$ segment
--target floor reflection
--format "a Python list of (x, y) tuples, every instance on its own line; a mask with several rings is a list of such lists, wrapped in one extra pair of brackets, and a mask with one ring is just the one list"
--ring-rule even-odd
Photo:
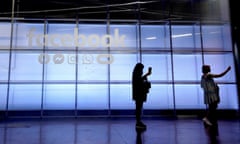
[(143, 134), (146, 130), (147, 129), (137, 128), (136, 129), (136, 144), (144, 144), (143, 139)]
[[(135, 119), (108, 119), (81, 118), (77, 119), (70, 119), (66, 120), (60, 119), (54, 119), (32, 120), (0, 121), (0, 144), (14, 144), (18, 143), (23, 144), (97, 144), (160, 144), (158, 143), (167, 144), (188, 144), (192, 143), (197, 144), (235, 144), (240, 143), (240, 124), (239, 120), (230, 121), (224, 120), (219, 121), (217, 127), (203, 125), (202, 120), (194, 119), (179, 119), (175, 120), (161, 119), (148, 119), (144, 121), (147, 126), (147, 130), (141, 129), (135, 129)], [(217, 130), (219, 125), (219, 131)]]

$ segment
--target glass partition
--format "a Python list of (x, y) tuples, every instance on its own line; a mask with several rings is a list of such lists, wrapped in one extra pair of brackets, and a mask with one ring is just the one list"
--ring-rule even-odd
[[(100, 53), (99, 54), (91, 53), (85, 53), (81, 54), (78, 54), (78, 63), (77, 61), (78, 67), (78, 81), (105, 81), (105, 83), (108, 79), (108, 62), (114, 61), (114, 58), (111, 60), (108, 59), (108, 55)], [(72, 57), (77, 57), (73, 55), (72, 55)]]
[(173, 57), (174, 80), (179, 81), (184, 81), (182, 82), (191, 81), (197, 81), (201, 79), (201, 70), (202, 62), (201, 55), (197, 54), (183, 54), (185, 55), (179, 54), (174, 54)]
[(203, 95), (201, 87), (197, 84), (176, 84), (175, 87), (175, 95), (176, 109), (203, 109), (207, 106), (204, 105), (203, 99)]
[(196, 24), (178, 24), (178, 25), (173, 22), (172, 26), (171, 24), (172, 32), (172, 36), (171, 34), (172, 42), (172, 46), (174, 50), (184, 51), (185, 50), (197, 50), (201, 49), (201, 43), (200, 26)]
[(146, 110), (150, 109), (151, 110), (174, 110), (174, 103), (173, 90), (172, 85), (168, 84), (155, 84), (153, 83), (151, 87), (150, 92), (147, 97), (147, 101), (144, 105), (144, 109)]
[(112, 51), (117, 50), (123, 51), (126, 50), (135, 50), (137, 48), (138, 44), (138, 37), (137, 32), (138, 34), (138, 29), (137, 25), (133, 25), (117, 24), (111, 24), (109, 28), (110, 28), (110, 33), (109, 33), (112, 37), (114, 41), (113, 40), (113, 44), (110, 47)]
[(170, 48), (170, 38), (169, 25), (165, 24), (153, 25), (148, 25), (146, 24), (141, 26), (141, 45), (142, 49), (151, 50), (149, 49), (169, 50)]
[(77, 91), (78, 91), (77, 104), (77, 109), (80, 110), (107, 110), (109, 109), (108, 102), (109, 104), (108, 97), (108, 88), (107, 84), (78, 84)]
[(41, 110), (41, 104), (42, 86), (39, 84), (11, 84), (9, 90), (9, 97), (8, 106), (9, 110), (17, 110), (15, 111), (22, 110)]
[(209, 51), (215, 50), (216, 51), (232, 51), (231, 42), (230, 44), (231, 38), (230, 40), (231, 36), (229, 35), (230, 31), (230, 27), (228, 25), (222, 24), (224, 25), (203, 25), (202, 28), (202, 32), (203, 48), (204, 50)]
[[(50, 51), (52, 52), (47, 52), (44, 54), (46, 63), (44, 63), (44, 80), (47, 81), (70, 81), (75, 82), (76, 78), (76, 66), (73, 64), (69, 63), (69, 56), (74, 55), (74, 53), (70, 52), (54, 51)], [(38, 66), (41, 67), (42, 67), (42, 63), (40, 62), (38, 62)], [(41, 52), (39, 55), (41, 56)]]
[(8, 78), (9, 64), (9, 55), (10, 55), (9, 51), (0, 51), (0, 62), (1, 60), (0, 67), (0, 82), (7, 82)]
[(0, 50), (5, 50), (3, 49), (9, 50), (10, 48), (11, 32), (11, 23), (9, 22), (0, 22)]
[(43, 96), (43, 110), (74, 110), (75, 108), (75, 85), (73, 84), (59, 84), (55, 83), (57, 84), (46, 84), (44, 85)]
[(110, 98), (111, 110), (133, 110), (135, 109), (135, 105), (133, 100), (132, 102), (131, 88), (131, 85), (127, 84), (111, 84), (110, 89)]
[(0, 98), (1, 98), (0, 105), (0, 111), (2, 111), (6, 110), (7, 98), (7, 92), (8, 88), (7, 90), (8, 86), (7, 84), (0, 84), (0, 89), (1, 93)]
[(237, 86), (234, 61), (234, 54), (232, 50), (231, 39), (231, 33), (229, 29), (229, 25), (225, 23), (203, 24), (197, 21), (193, 22), (180, 23), (175, 21), (166, 21), (159, 23), (145, 23), (143, 24), (131, 22), (111, 23), (110, 24), (89, 22), (67, 22), (47, 20), (43, 22), (29, 21), (14, 21), (13, 34), (11, 38), (11, 23), (7, 22), (0, 22), (0, 84), (1, 96), (0, 107), (1, 111), (34, 110), (46, 111), (65, 110), (77, 111), (86, 110), (134, 110), (135, 106), (132, 96), (131, 82), (132, 72), (136, 63), (141, 62), (145, 65), (143, 73), (147, 72), (148, 67), (152, 67), (152, 74), (149, 78), (152, 84), (147, 101), (144, 105), (144, 110), (185, 110), (198, 109), (203, 110), (206, 108), (203, 102), (203, 98), (202, 89), (200, 88), (201, 68), (202, 64), (207, 64), (211, 65), (213, 73), (221, 73), (227, 66), (231, 66), (232, 70), (225, 76), (216, 80), (219, 84), (221, 88), (221, 103), (218, 108), (223, 109), (238, 110), (238, 103)]
[(48, 36), (45, 37), (44, 32), (44, 23), (39, 23), (21, 22), (15, 22), (13, 26), (13, 39), (12, 45), (13, 43), (13, 49), (24, 50), (30, 50), (43, 49), (44, 45), (43, 43), (45, 38)]
[(237, 89), (236, 85), (230, 84), (218, 84), (220, 88), (220, 97), (221, 101), (219, 105), (219, 109), (238, 109), (238, 101), (235, 99), (238, 99), (237, 90)]
[(43, 68), (41, 64), (39, 64), (39, 52), (30, 52), (18, 51), (14, 51), (12, 52), (11, 61), (11, 75), (10, 80), (13, 81), (28, 81), (26, 82), (33, 81), (41, 81), (42, 79), (42, 74)]
[(135, 66), (137, 59), (137, 58), (136, 54), (112, 54), (112, 55), (114, 59), (113, 63), (110, 66), (110, 80), (113, 81), (130, 81), (132, 76), (133, 67)]
[(72, 24), (50, 23), (47, 26), (47, 28), (45, 34), (41, 36), (37, 36), (41, 38), (44, 40), (44, 43), (38, 43), (38, 44), (43, 46), (47, 48), (46, 49), (50, 50), (59, 49), (68, 51), (69, 50), (75, 50), (78, 45), (78, 41), (80, 38), (80, 36), (78, 34), (78, 29), (76, 28), (76, 24)]

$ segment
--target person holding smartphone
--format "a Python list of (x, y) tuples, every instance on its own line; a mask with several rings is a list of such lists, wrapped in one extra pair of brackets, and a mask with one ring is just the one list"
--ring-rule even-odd
[(134, 68), (132, 74), (132, 98), (135, 102), (136, 108), (135, 112), (136, 120), (136, 128), (141, 128), (146, 129), (146, 125), (141, 121), (141, 116), (143, 104), (146, 100), (147, 94), (148, 93), (150, 88), (151, 88), (151, 84), (147, 79), (148, 76), (151, 75), (152, 71), (152, 69), (150, 66), (147, 73), (145, 74), (143, 74), (143, 70), (144, 66), (142, 63), (137, 63)]

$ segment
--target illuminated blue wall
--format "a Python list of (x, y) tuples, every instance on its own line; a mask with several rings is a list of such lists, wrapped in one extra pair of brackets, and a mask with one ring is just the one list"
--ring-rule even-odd
[(228, 65), (232, 66), (232, 70), (224, 77), (217, 79), (221, 89), (221, 102), (218, 109), (227, 109), (238, 110), (238, 101), (235, 68), (231, 40), (231, 33), (229, 24), (222, 23), (201, 25), (196, 22), (192, 23), (167, 22), (152, 25), (148, 24), (137, 25), (136, 23), (120, 24), (100, 24), (68, 22), (58, 21), (59, 22), (45, 21), (15, 21), (12, 28), (10, 22), (0, 22), (0, 111), (17, 111), (21, 110), (25, 111), (34, 110), (40, 111), (51, 110), (134, 110), (135, 106), (131, 94), (131, 76), (133, 68), (136, 63), (141, 61), (145, 66), (145, 72), (148, 66), (152, 66), (153, 72), (149, 78), (152, 82), (152, 87), (149, 94), (147, 103), (144, 104), (144, 110), (205, 109), (203, 101), (203, 93), (199, 83), (201, 76), (201, 67), (203, 63), (212, 65), (212, 72), (219, 73), (225, 70)]

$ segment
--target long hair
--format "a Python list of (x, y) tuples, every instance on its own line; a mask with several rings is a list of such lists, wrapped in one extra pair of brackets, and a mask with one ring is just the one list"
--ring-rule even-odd
[(140, 96), (141, 99), (142, 91), (142, 87), (141, 89), (142, 85), (141, 87), (142, 83), (142, 77), (144, 65), (141, 63), (137, 63), (134, 68), (132, 74), (132, 96), (133, 100), (134, 100), (138, 99), (136, 98)]
[(144, 65), (141, 63), (137, 63), (134, 68), (133, 73), (132, 77), (133, 75), (133, 79), (139, 77), (141, 77), (143, 73), (143, 71)]

